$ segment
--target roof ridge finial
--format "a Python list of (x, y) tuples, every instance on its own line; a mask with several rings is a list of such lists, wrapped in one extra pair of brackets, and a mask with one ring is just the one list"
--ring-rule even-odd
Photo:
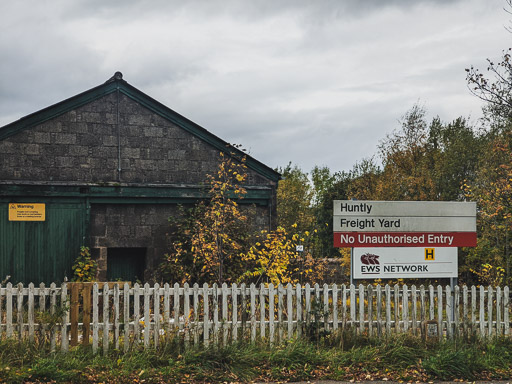
[(123, 80), (123, 75), (120, 71), (116, 71), (114, 75), (108, 80), (107, 79), (106, 83), (110, 83), (111, 82)]

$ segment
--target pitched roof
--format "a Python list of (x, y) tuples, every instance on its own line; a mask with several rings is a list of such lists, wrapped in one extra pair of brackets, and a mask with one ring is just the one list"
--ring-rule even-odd
[(275, 181), (280, 180), (280, 174), (271, 168), (250, 156), (208, 131), (204, 128), (171, 109), (134, 87), (124, 80), (121, 72), (116, 72), (107, 82), (67, 99), (33, 113), (0, 128), (0, 141), (22, 131), (33, 127), (107, 95), (118, 91), (137, 102), (158, 115), (170, 121), (177, 126), (196, 136), (214, 147), (220, 151), (227, 152), (234, 152), (239, 156), (245, 155), (247, 159), (246, 163), (247, 167), (259, 173), (263, 176)]

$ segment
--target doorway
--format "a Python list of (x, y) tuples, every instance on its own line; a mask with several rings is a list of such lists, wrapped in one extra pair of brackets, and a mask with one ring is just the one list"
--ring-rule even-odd
[(140, 282), (144, 281), (144, 273), (146, 261), (146, 248), (108, 248), (107, 253), (107, 281), (119, 281)]

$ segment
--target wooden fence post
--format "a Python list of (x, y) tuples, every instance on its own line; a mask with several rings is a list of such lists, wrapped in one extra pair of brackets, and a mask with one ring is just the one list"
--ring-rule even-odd
[(83, 312), (83, 337), (82, 344), (87, 347), (90, 343), (91, 329), (90, 325), (91, 321), (91, 294), (92, 284), (88, 283), (83, 286), (82, 290)]
[(80, 283), (69, 283), (71, 292), (71, 300), (70, 317), (71, 315), (70, 324), (70, 333), (71, 339), (70, 343), (71, 347), (78, 346), (78, 328), (79, 306), (79, 287)]

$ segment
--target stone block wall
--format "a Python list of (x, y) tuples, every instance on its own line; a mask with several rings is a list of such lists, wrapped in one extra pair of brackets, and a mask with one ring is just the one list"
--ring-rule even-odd
[[(119, 95), (119, 106), (116, 94), (111, 94), (32, 128), (0, 141), (0, 180), (17, 180), (97, 183), (118, 182), (127, 183), (172, 184), (178, 183), (197, 184), (204, 182), (206, 174), (214, 173), (219, 160), (219, 151), (199, 138), (158, 115), (124, 95)], [(256, 172), (248, 170), (248, 185), (276, 185)]]

